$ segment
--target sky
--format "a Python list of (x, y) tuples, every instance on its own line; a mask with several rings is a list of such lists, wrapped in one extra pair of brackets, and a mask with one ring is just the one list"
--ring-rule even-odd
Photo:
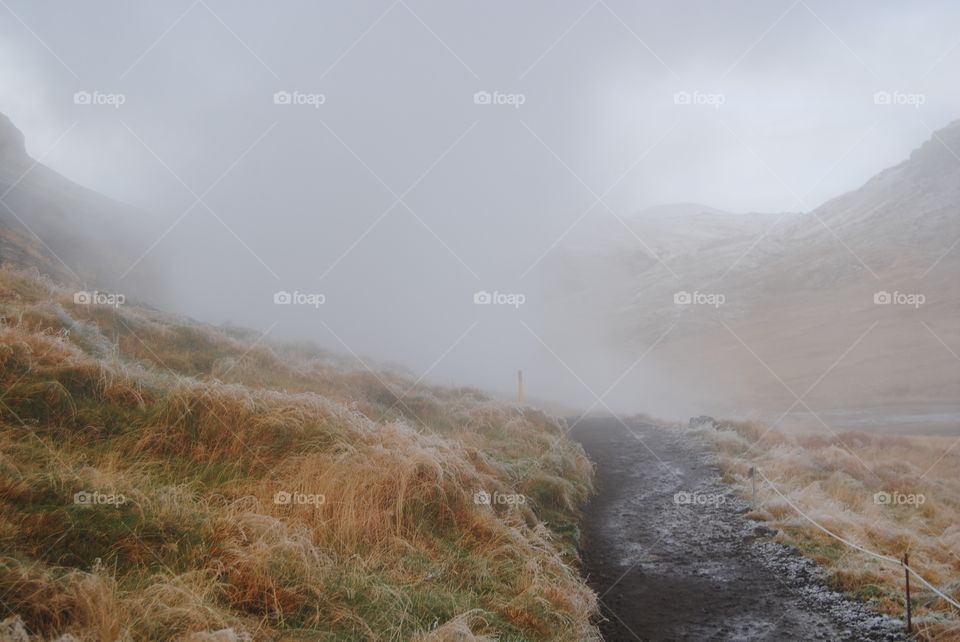
[[(142, 211), (143, 252), (164, 265), (169, 286), (159, 303), (207, 322), (245, 324), (277, 338), (308, 338), (339, 352), (402, 365), (430, 381), (511, 390), (517, 369), (524, 368), (530, 394), (588, 405), (617, 378), (600, 356), (575, 355), (550, 341), (552, 320), (538, 303), (551, 253), (597, 219), (628, 216), (659, 203), (695, 202), (734, 212), (804, 211), (861, 184), (878, 171), (901, 161), (934, 131), (960, 116), (960, 4), (949, 2), (630, 2), (614, 0), (499, 2), (392, 0), (373, 2), (259, 2), (216, 0), (45, 2), (2, 0), (0, 4), (0, 109), (25, 133), (30, 154), (73, 180)], [(314, 295), (284, 306), (273, 301), (278, 291)], [(477, 292), (506, 294), (489, 305), (474, 303)]]

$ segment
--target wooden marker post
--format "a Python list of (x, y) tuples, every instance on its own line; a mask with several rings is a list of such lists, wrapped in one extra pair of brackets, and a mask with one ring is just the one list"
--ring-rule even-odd
[(517, 400), (518, 404), (524, 404), (524, 393), (523, 374), (522, 370), (518, 370), (517, 389)]
[(912, 633), (912, 609), (911, 602), (910, 581), (909, 558), (908, 553), (905, 552), (903, 562), (905, 570), (906, 594), (906, 604), (907, 626), (908, 633)]

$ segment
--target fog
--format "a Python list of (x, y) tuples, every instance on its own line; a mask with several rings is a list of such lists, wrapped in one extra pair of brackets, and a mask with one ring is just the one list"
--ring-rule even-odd
[[(310, 339), (331, 350), (373, 361), (398, 363), (430, 382), (473, 385), (510, 394), (518, 369), (524, 369), (528, 396), (583, 408), (612, 387), (604, 403), (614, 410), (671, 409), (673, 399), (644, 393), (659, 378), (655, 358), (602, 350), (595, 329), (552, 314), (548, 257), (595, 219), (623, 218), (652, 205), (691, 201), (734, 212), (805, 211), (894, 164), (960, 112), (958, 4), (946, 2), (685, 2), (349, 2), (29, 2), (0, 2), (0, 108), (25, 133), (30, 154), (75, 181), (139, 209), (145, 260), (130, 266), (129, 279), (148, 265), (161, 265), (167, 288), (143, 295), (154, 304), (212, 323), (230, 322), (255, 328), (276, 339)], [(278, 291), (323, 295), (323, 304), (276, 305), (273, 297)], [(922, 97), (922, 104), (877, 105), (875, 92)], [(502, 304), (476, 305), (473, 297), (479, 291), (509, 295)], [(93, 104), (76, 104), (76, 92), (87, 92)], [(689, 92), (692, 104), (677, 104), (676, 93)]]

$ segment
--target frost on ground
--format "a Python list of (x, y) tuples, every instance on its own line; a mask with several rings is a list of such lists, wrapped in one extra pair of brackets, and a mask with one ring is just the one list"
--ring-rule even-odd
[(591, 586), (597, 591), (606, 621), (600, 625), (606, 640), (658, 640), (662, 639), (737, 640), (789, 639), (890, 641), (907, 639), (901, 621), (874, 613), (863, 604), (831, 589), (826, 572), (794, 549), (771, 540), (773, 530), (744, 516), (751, 504), (733, 495), (730, 487), (722, 482), (715, 460), (696, 433), (663, 428), (637, 422), (608, 418), (583, 420), (573, 431), (597, 466), (597, 496), (588, 509), (583, 525), (584, 564)]
[[(828, 434), (811, 431), (785, 431), (756, 422), (723, 422), (699, 426), (691, 419), (691, 426), (715, 451), (725, 479), (738, 488), (742, 495), (749, 495), (751, 467), (757, 467), (765, 481), (757, 486), (758, 500), (750, 515), (781, 531), (777, 539), (794, 545), (828, 570), (840, 590), (868, 598), (879, 611), (899, 617), (904, 609), (904, 576), (902, 567), (854, 550), (813, 526), (801, 511), (834, 534), (886, 557), (899, 560), (909, 551), (911, 565), (918, 575), (957, 599), (960, 568), (960, 513), (956, 499), (960, 494), (959, 455), (951, 450), (957, 435), (909, 434), (856, 431)], [(960, 613), (917, 581), (912, 590), (913, 622), (920, 640), (960, 640)]]

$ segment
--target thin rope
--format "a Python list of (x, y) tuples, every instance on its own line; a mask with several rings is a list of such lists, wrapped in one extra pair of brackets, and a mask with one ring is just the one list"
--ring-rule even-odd
[(901, 560), (886, 556), (867, 549), (836, 534), (820, 524), (797, 506), (772, 483), (758, 468), (754, 467), (756, 471), (785, 502), (799, 514), (823, 532), (846, 545), (877, 559), (902, 566), (928, 588), (955, 608), (960, 609), (960, 603), (944, 593), (933, 585), (912, 568)]

